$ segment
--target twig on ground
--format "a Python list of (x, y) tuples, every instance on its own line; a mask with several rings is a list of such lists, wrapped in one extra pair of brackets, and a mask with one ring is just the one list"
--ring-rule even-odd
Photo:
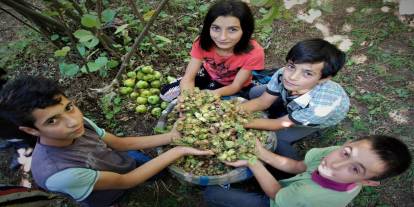
[(166, 184), (164, 184), (166, 183), (161, 180), (160, 182), (163, 186), (167, 192), (168, 192), (172, 195), (176, 197), (181, 197), (179, 196), (170, 190)]

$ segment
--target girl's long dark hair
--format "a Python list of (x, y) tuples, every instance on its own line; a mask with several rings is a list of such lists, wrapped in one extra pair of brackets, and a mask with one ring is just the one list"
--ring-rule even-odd
[(250, 9), (248, 5), (242, 1), (236, 0), (220, 0), (213, 5), (209, 10), (204, 19), (204, 23), (200, 35), (200, 45), (203, 50), (207, 51), (211, 49), (214, 45), (214, 43), (210, 36), (210, 28), (212, 23), (220, 16), (232, 16), (238, 18), (240, 22), (241, 28), (243, 32), (242, 36), (239, 42), (235, 45), (233, 53), (237, 54), (246, 53), (250, 51), (253, 47), (250, 43), (251, 37), (254, 31), (254, 18)]

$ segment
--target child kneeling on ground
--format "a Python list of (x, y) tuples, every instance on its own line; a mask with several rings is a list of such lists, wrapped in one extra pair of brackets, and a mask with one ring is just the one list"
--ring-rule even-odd
[(192, 45), (191, 54), (191, 59), (187, 66), (185, 73), (182, 79), (162, 87), (160, 97), (166, 101), (170, 101), (174, 99), (184, 91), (191, 90), (195, 87), (209, 90), (216, 95), (221, 96), (226, 96), (238, 94), (247, 98), (248, 92), (252, 86), (252, 71), (257, 70), (263, 70), (265, 57), (263, 48), (255, 40), (251, 39), (254, 29), (254, 18), (252, 12), (247, 4), (239, 0), (217, 0), (210, 8), (205, 16), (202, 29), (199, 36)]
[[(298, 161), (275, 154), (267, 150), (257, 140), (256, 151), (259, 160), (253, 162), (249, 162), (245, 160), (241, 160), (227, 164), (235, 167), (248, 166), (261, 187), (265, 194), (255, 193), (232, 188), (228, 190), (217, 186), (209, 187), (205, 190), (204, 196), (209, 206), (233, 207), (265, 207), (292, 207), (296, 206), (317, 207), (345, 207), (355, 198), (364, 186), (379, 186), (380, 180), (401, 174), (409, 167), (412, 159), (407, 146), (399, 140), (392, 137), (375, 135), (365, 137), (346, 143), (342, 146), (335, 146), (324, 148), (315, 148), (308, 151), (303, 161)], [(278, 181), (266, 169), (263, 162), (273, 167), (286, 172), (298, 174), (294, 177)]]
[(109, 206), (117, 202), (126, 189), (131, 188), (147, 180), (184, 155), (210, 155), (212, 151), (203, 151), (187, 147), (176, 147), (169, 150), (144, 164), (136, 162), (133, 158), (138, 157), (137, 152), (128, 153), (126, 151), (150, 148), (171, 143), (172, 139), (180, 139), (180, 133), (174, 129), (169, 133), (158, 135), (138, 137), (128, 137), (120, 138), (100, 128), (90, 120), (84, 117), (81, 111), (76, 106), (73, 101), (69, 99), (54, 81), (38, 77), (21, 77), (4, 85), (0, 92), (0, 118), (17, 126), (20, 130), (38, 138), (32, 156), (32, 174), (35, 181), (42, 188), (50, 191), (64, 194), (87, 206)]
[(343, 88), (337, 83), (331, 80), (343, 66), (345, 62), (345, 54), (327, 41), (320, 39), (309, 39), (297, 43), (291, 48), (286, 57), (287, 65), (275, 72), (270, 81), (267, 85), (257, 86), (251, 89), (250, 94), (251, 100), (242, 104), (240, 109), (250, 112), (268, 110), (269, 114), (269, 119), (255, 119), (245, 125), (245, 128), (249, 128), (276, 131), (278, 141), (276, 153), (298, 160), (299, 158), (295, 150), (291, 144), (323, 128), (335, 125), (345, 118), (348, 111), (350, 103), (347, 95)]

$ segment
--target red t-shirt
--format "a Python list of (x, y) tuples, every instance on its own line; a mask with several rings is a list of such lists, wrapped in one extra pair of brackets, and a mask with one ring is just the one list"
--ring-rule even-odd
[[(241, 68), (248, 70), (264, 70), (264, 49), (254, 40), (249, 41), (253, 47), (253, 49), (247, 53), (243, 53), (238, 55), (233, 54), (229, 56), (221, 56), (216, 53), (215, 47), (213, 47), (208, 51), (206, 51), (201, 48), (198, 38), (193, 44), (192, 49), (190, 53), (192, 57), (198, 59), (203, 60), (203, 65), (206, 70), (213, 80), (218, 82), (224, 85), (230, 85), (233, 81), (235, 79), (236, 75)], [(251, 75), (243, 86), (246, 86), (250, 84), (252, 79)]]

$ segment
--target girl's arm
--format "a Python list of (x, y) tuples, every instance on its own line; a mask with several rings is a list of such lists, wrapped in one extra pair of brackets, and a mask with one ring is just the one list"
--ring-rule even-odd
[(220, 88), (213, 91), (212, 92), (217, 95), (221, 96), (225, 96), (232, 95), (240, 91), (243, 87), (244, 83), (248, 80), (251, 75), (251, 70), (240, 69), (235, 78), (231, 84)]
[(268, 130), (273, 131), (289, 127), (294, 125), (294, 122), (292, 122), (287, 115), (284, 116), (276, 119), (267, 119), (263, 118), (259, 119), (254, 119), (248, 123), (243, 126), (246, 128), (259, 129), (264, 130)]
[(180, 133), (174, 129), (167, 133), (156, 135), (149, 136), (129, 137), (119, 137), (114, 135), (110, 133), (106, 133), (102, 139), (107, 145), (113, 149), (120, 151), (124, 151), (151, 148), (163, 145), (170, 144), (172, 140), (180, 138)]
[(180, 86), (181, 93), (185, 90), (191, 90), (194, 88), (195, 84), (195, 78), (197, 74), (198, 70), (199, 71), (202, 64), (202, 60), (198, 59), (192, 57), (187, 67), (183, 78), (181, 79)]

